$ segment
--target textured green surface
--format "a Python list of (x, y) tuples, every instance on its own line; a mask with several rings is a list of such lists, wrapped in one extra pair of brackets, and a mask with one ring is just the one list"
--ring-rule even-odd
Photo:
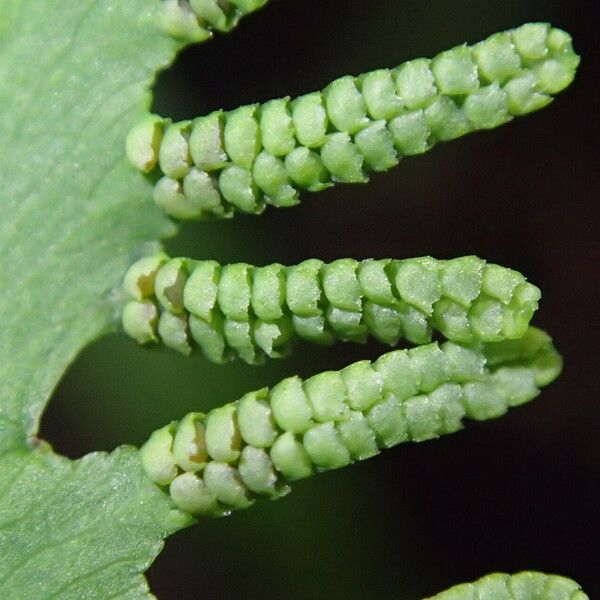
[(508, 409), (530, 401), (561, 372), (562, 362), (549, 337), (539, 330), (531, 328), (521, 339), (467, 347), (448, 342), (440, 346), (436, 343), (385, 354), (373, 363), (364, 361), (350, 365), (339, 372), (325, 372), (302, 381), (297, 376), (285, 379), (269, 391), (265, 389), (247, 394), (240, 400), (210, 411), (206, 417), (197, 413), (190, 414), (178, 424), (172, 423), (154, 432), (141, 450), (142, 461), (148, 475), (160, 486), (169, 486), (171, 497), (179, 508), (192, 514), (219, 516), (251, 505), (257, 497), (277, 498), (288, 492), (287, 482), (306, 477), (316, 472), (340, 468), (378, 454), (379, 450), (410, 441), (424, 441), (461, 430), (463, 418), (486, 420), (502, 416)]
[(540, 290), (519, 273), (472, 256), (443, 261), (427, 257), (398, 260), (366, 260), (340, 259), (328, 264), (313, 258), (288, 268), (278, 263), (257, 268), (242, 262), (221, 267), (216, 261), (197, 261), (179, 258), (168, 259), (163, 253), (141, 259), (128, 270), (123, 284), (128, 301), (123, 312), (123, 327), (128, 334), (141, 343), (155, 342), (160, 338), (166, 345), (186, 355), (190, 355), (195, 342), (210, 360), (220, 363), (238, 356), (250, 364), (264, 361), (265, 356), (278, 357), (287, 353), (293, 336), (318, 344), (331, 344), (336, 340), (364, 342), (368, 334), (389, 345), (394, 345), (402, 338), (416, 344), (430, 343), (434, 329), (455, 342), (492, 342), (523, 337), (538, 305)]
[(4, 217), (0, 221), (0, 270), (3, 290), (0, 300), (0, 530), (0, 595), (3, 599), (50, 598), (148, 598), (142, 573), (159, 551), (164, 537), (186, 523), (168, 501), (142, 473), (135, 450), (119, 450), (111, 455), (91, 455), (75, 463), (56, 456), (34, 440), (43, 406), (70, 362), (86, 344), (111, 328), (115, 317), (110, 299), (129, 263), (174, 229), (155, 208), (148, 210), (149, 183), (127, 164), (124, 152), (125, 133), (149, 106), (148, 88), (157, 70), (170, 63), (179, 45), (161, 31), (158, 21), (159, 0), (51, 0), (41, 3), (30, 0), (3, 0), (0, 9), (0, 200)]
[(106, 330), (114, 316), (108, 298), (128, 263), (141, 251), (143, 244), (173, 231), (157, 210), (147, 210), (149, 184), (129, 167), (123, 153), (124, 133), (149, 105), (148, 87), (157, 69), (165, 66), (174, 56), (177, 46), (155, 24), (158, 2), (143, 0), (122, 4), (104, 0), (46, 3), (32, 11), (30, 2), (13, 0), (3, 2), (0, 19), (3, 24), (0, 45), (0, 126), (3, 142), (0, 148), (1, 201), (5, 217), (0, 222), (0, 269), (4, 287), (0, 305), (3, 326), (0, 332), (0, 448), (23, 445), (27, 433), (34, 433), (42, 407), (66, 366), (85, 344)]
[[(452, 140), (474, 131), (491, 129), (550, 104), (553, 96), (566, 88), (573, 80), (580, 60), (573, 50), (570, 35), (545, 23), (534, 23), (494, 35), (471, 47), (462, 44), (431, 59), (414, 59), (392, 70), (382, 69), (355, 77), (347, 76), (335, 80), (321, 92), (240, 107), (230, 112), (217, 111), (195, 120), (171, 124), (152, 115), (131, 132), (129, 155), (131, 162), (146, 173), (152, 171), (157, 163), (161, 177), (156, 185), (155, 202), (171, 216), (182, 219), (197, 219), (207, 216), (230, 216), (233, 211), (260, 214), (268, 204), (284, 208), (299, 203), (298, 190), (318, 191), (336, 182), (357, 183), (368, 181), (367, 173), (386, 171), (396, 165), (402, 157), (424, 153), (439, 142)], [(165, 131), (158, 150), (150, 133), (161, 135)]]
[(161, 9), (161, 23), (164, 30), (175, 37), (190, 42), (202, 42), (210, 39), (213, 30), (220, 32), (228, 32), (237, 24), (240, 18), (264, 6), (268, 0), (191, 0), (183, 2), (179, 0), (164, 0)]
[[(9, 217), (0, 221), (0, 266), (4, 287), (0, 308), (3, 326), (0, 335), (0, 591), (1, 598), (151, 598), (142, 574), (160, 549), (163, 538), (190, 522), (143, 473), (136, 449), (122, 447), (111, 454), (91, 454), (76, 462), (59, 457), (35, 438), (41, 413), (60, 376), (82, 346), (114, 327), (122, 272), (139, 256), (153, 252), (157, 240), (173, 231), (172, 225), (146, 203), (151, 186), (124, 162), (125, 132), (148, 111), (148, 89), (156, 71), (169, 63), (180, 43), (164, 34), (165, 28), (182, 40), (199, 41), (208, 37), (201, 25), (226, 30), (231, 25), (218, 14), (219, 2), (195, 0), (190, 5), (200, 19), (179, 9), (187, 3), (134, 0), (125, 4), (109, 0), (51, 0), (42, 6), (29, 0), (4, 0), (0, 14), (0, 171), (2, 208)], [(181, 468), (190, 471), (171, 483), (171, 495), (185, 512), (200, 513), (250, 505), (254, 493), (278, 496), (288, 488), (274, 477), (264, 448), (273, 445), (272, 454), (291, 479), (303, 477), (316, 465), (332, 469), (376, 453), (372, 432), (379, 431), (381, 445), (393, 444), (374, 417), (371, 431), (357, 414), (334, 427), (351, 403), (356, 407), (382, 403), (370, 377), (361, 371), (357, 386), (341, 375), (325, 374), (283, 390), (279, 398), (285, 410), (294, 396), (301, 410), (285, 411), (295, 430), (310, 424), (301, 445), (292, 433), (270, 429), (264, 391), (249, 396), (243, 436), (258, 444), (242, 446), (230, 406), (210, 414), (203, 449), (199, 414), (167, 427), (159, 443), (171, 453), (157, 466), (163, 485)], [(262, 207), (256, 199), (257, 182), (283, 206), (297, 201), (285, 178), (289, 172), (311, 190), (328, 185), (328, 176), (315, 153), (299, 147), (288, 154), (284, 166), (264, 154), (253, 180), (247, 168), (257, 149), (255, 112), (242, 110), (227, 133), (237, 165), (225, 169), (221, 184), (247, 213)], [(532, 383), (544, 385), (556, 374), (556, 359), (519, 367), (502, 378), (502, 361), (516, 358), (509, 351), (508, 358), (496, 354), (494, 385), (503, 395), (468, 392), (477, 381), (464, 381), (465, 412), (476, 418), (489, 418), (537, 393)], [(394, 150), (381, 143), (385, 133), (379, 124), (356, 133), (357, 154), (345, 130), (327, 138), (322, 156), (330, 171), (348, 180), (363, 180), (359, 156), (368, 157), (373, 169), (382, 169), (394, 162)], [(127, 148), (144, 172), (158, 161), (178, 177), (186, 170), (187, 124), (165, 135), (168, 145), (159, 151), (161, 128), (142, 126)], [(165, 272), (159, 300), (167, 309), (157, 326), (159, 334), (185, 350), (186, 338), (181, 336), (180, 269)], [(404, 411), (412, 439), (424, 439), (453, 430), (437, 413), (441, 399), (415, 403), (408, 397)], [(332, 120), (350, 132), (363, 125), (359, 97), (353, 92), (348, 114), (338, 101), (350, 92), (347, 79), (326, 91)], [(550, 64), (542, 74), (515, 83), (516, 112), (537, 109), (530, 101), (531, 87), (543, 78), (567, 85), (561, 65)], [(199, 175), (189, 180), (182, 199), (192, 191), (216, 214), (232, 212), (206, 187), (212, 181)], [(419, 384), (422, 398), (439, 394), (433, 362), (425, 361)], [(243, 326), (229, 326), (236, 350), (252, 362), (254, 349)], [(521, 53), (535, 61), (540, 58), (535, 31), (515, 41)], [(270, 143), (275, 154), (281, 153), (290, 139), (277, 130)], [(263, 2), (237, 0), (239, 14), (258, 9)], [(174, 187), (165, 186), (159, 199), (170, 205)], [(244, 279), (243, 269), (232, 273), (232, 290)], [(273, 121), (260, 124), (261, 133), (279, 123), (275, 105)], [(179, 217), (191, 216), (196, 207), (183, 203)], [(143, 461), (150, 470), (158, 465), (146, 450)], [(141, 332), (152, 338), (157, 333), (141, 321)], [(240, 314), (244, 304), (231, 303), (232, 314)], [(319, 106), (304, 105), (310, 119)], [(335, 301), (352, 304), (354, 298), (343, 295)], [(473, 85), (459, 79), (448, 86)], [(244, 484), (230, 465), (234, 460)], [(202, 464), (202, 484), (195, 474)], [(265, 302), (264, 311), (278, 310)], [(303, 393), (310, 399), (307, 414)], [(484, 107), (498, 98), (485, 98)], [(170, 434), (179, 435), (171, 447)]]
[(473, 583), (459, 584), (426, 600), (589, 600), (587, 596), (576, 582), (570, 579), (556, 575), (549, 575), (539, 572), (527, 571), (512, 575), (496, 573), (485, 576)]

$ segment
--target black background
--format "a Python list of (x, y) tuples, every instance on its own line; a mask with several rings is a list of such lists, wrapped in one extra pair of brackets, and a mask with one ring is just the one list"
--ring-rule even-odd
[[(249, 599), (418, 599), (493, 571), (537, 569), (577, 578), (592, 599), (600, 593), (600, 530), (598, 524), (600, 413), (598, 408), (599, 232), (596, 206), (600, 197), (597, 21), (592, 0), (419, 1), (275, 0), (266, 9), (246, 19), (236, 32), (184, 52), (171, 70), (159, 76), (154, 110), (177, 119), (251, 102), (320, 89), (337, 76), (398, 64), (410, 58), (433, 55), (463, 41), (476, 42), (490, 34), (532, 20), (546, 20), (571, 32), (583, 60), (577, 81), (547, 109), (503, 127), (440, 146), (424, 156), (405, 160), (389, 174), (372, 176), (370, 186), (340, 186), (317, 195), (305, 194), (301, 206), (228, 221), (185, 225), (180, 235), (166, 244), (171, 253), (229, 261), (296, 263), (306, 258), (435, 256), (443, 259), (470, 253), (522, 271), (545, 293), (535, 323), (550, 332), (565, 357), (565, 372), (539, 399), (497, 421), (469, 425), (464, 432), (434, 442), (397, 447), (374, 460), (297, 484), (289, 497), (277, 503), (263, 502), (228, 519), (203, 522), (172, 537), (148, 574), (153, 592), (162, 600), (242, 598)], [(339, 345), (331, 349), (299, 347), (292, 358), (260, 367), (208, 365), (200, 356), (185, 360), (166, 351), (142, 349), (120, 336), (112, 336), (88, 348), (64, 379), (45, 417), (42, 433), (59, 451), (74, 457), (95, 449), (111, 449), (121, 443), (142, 443), (149, 431), (192, 410), (205, 410), (291, 374), (307, 375), (382, 353), (381, 346)]]

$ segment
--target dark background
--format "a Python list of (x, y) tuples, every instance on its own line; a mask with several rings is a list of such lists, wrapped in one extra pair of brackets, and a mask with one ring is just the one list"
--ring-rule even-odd
[[(600, 478), (597, 339), (600, 254), (596, 205), (599, 198), (597, 21), (592, 0), (424, 1), (274, 0), (268, 8), (245, 20), (237, 32), (184, 52), (173, 69), (159, 76), (154, 110), (175, 118), (193, 117), (208, 111), (321, 88), (337, 76), (398, 64), (410, 58), (433, 55), (463, 41), (476, 42), (490, 34), (532, 20), (546, 20), (571, 32), (583, 60), (576, 83), (549, 108), (499, 129), (440, 146), (424, 156), (405, 160), (389, 174), (373, 176), (370, 186), (340, 186), (317, 195), (306, 194), (300, 207), (226, 221), (184, 225), (181, 235), (165, 244), (171, 253), (229, 261), (294, 263), (306, 258), (435, 256), (444, 259), (471, 253), (522, 271), (545, 292), (536, 324), (550, 331), (565, 357), (565, 374), (536, 401), (495, 422), (469, 424), (465, 432), (433, 442), (400, 446), (371, 461), (298, 483), (289, 497), (276, 503), (265, 502), (225, 520), (205, 521), (172, 537), (148, 574), (152, 588), (160, 599), (377, 599), (415, 600), (490, 572), (537, 569), (577, 578), (593, 599), (600, 593), (600, 537), (597, 493)], [(151, 430), (194, 409), (206, 410), (291, 374), (306, 375), (381, 354), (382, 347), (341, 344), (331, 349), (299, 347), (292, 358), (255, 369), (238, 363), (226, 367), (210, 365), (199, 355), (187, 361), (168, 351), (142, 349), (123, 337), (113, 335), (88, 348), (65, 378), (44, 419), (43, 434), (59, 451), (74, 457), (95, 449), (111, 449), (123, 442), (141, 444)]]

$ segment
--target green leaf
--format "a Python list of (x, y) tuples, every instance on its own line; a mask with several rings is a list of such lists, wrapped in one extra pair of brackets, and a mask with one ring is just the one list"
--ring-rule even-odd
[(0, 270), (3, 286), (0, 314), (3, 325), (0, 335), (0, 449), (23, 445), (27, 433), (34, 433), (44, 404), (69, 362), (85, 344), (110, 328), (114, 318), (110, 295), (132, 257), (138, 255), (146, 242), (168, 235), (173, 227), (147, 202), (150, 185), (127, 164), (124, 152), (125, 133), (149, 105), (149, 87), (157, 70), (167, 66), (179, 45), (161, 31), (158, 16), (160, 0), (51, 0), (42, 4), (24, 0), (3, 1), (0, 17), (0, 125), (3, 141), (0, 150), (0, 199), (5, 217), (0, 223)]
[(122, 447), (110, 454), (94, 453), (74, 462), (56, 455), (44, 446), (35, 451), (15, 451), (5, 454), (0, 461), (0, 471), (6, 475), (0, 483), (0, 596), (5, 600), (23, 600), (27, 598), (68, 600), (118, 598), (135, 599), (150, 598), (145, 578), (141, 575), (148, 567), (163, 545), (162, 539), (188, 523), (188, 518), (172, 509), (156, 486), (149, 485), (134, 448)]
[(160, 0), (46, 0), (2, 0), (0, 11), (0, 201), (4, 217), (0, 221), (0, 270), (2, 285), (0, 300), (0, 552), (0, 598), (148, 598), (143, 572), (157, 554), (165, 536), (188, 523), (144, 475), (134, 449), (120, 449), (111, 455), (94, 454), (75, 462), (59, 457), (35, 440), (39, 419), (51, 393), (70, 362), (85, 345), (115, 326), (115, 291), (131, 260), (157, 247), (156, 240), (173, 232), (173, 227), (149, 201), (151, 185), (126, 162), (125, 134), (149, 107), (149, 88), (158, 69), (168, 66), (181, 44), (164, 33), (160, 25)]

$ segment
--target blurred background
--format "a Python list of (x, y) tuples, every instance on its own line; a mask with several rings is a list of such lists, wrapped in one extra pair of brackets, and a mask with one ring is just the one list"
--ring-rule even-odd
[[(600, 594), (600, 537), (597, 494), (600, 480), (600, 413), (597, 387), (600, 253), (597, 204), (600, 197), (597, 21), (592, 0), (509, 0), (485, 2), (471, 0), (327, 0), (273, 0), (270, 7), (246, 19), (236, 32), (183, 52), (174, 67), (158, 77), (154, 110), (175, 119), (188, 118), (216, 109), (319, 89), (338, 76), (394, 66), (414, 57), (430, 56), (464, 41), (477, 42), (490, 34), (532, 20), (546, 20), (571, 32), (583, 60), (576, 83), (549, 108), (492, 132), (476, 134), (434, 149), (423, 157), (406, 159), (391, 173), (373, 176), (369, 186), (340, 186), (317, 195), (305, 194), (299, 208), (267, 211), (263, 216), (187, 225), (166, 246), (170, 253), (229, 261), (296, 263), (306, 258), (434, 256), (448, 258), (472, 253), (523, 272), (545, 293), (535, 324), (549, 331), (565, 357), (565, 374), (537, 400), (496, 422), (470, 423), (464, 432), (433, 442), (401, 446), (383, 453), (379, 458), (299, 483), (284, 501), (264, 502), (222, 521), (205, 521), (172, 537), (148, 574), (153, 592), (161, 599), (376, 599), (415, 600), (490, 572), (535, 569), (565, 574), (577, 579), (592, 598)], [(142, 349), (124, 337), (112, 335), (87, 349), (64, 379), (44, 419), (42, 434), (61, 452), (75, 458), (96, 448), (109, 450), (122, 443), (141, 444), (151, 430), (192, 410), (207, 410), (292, 374), (308, 375), (382, 353), (382, 346), (341, 344), (327, 350), (299, 345), (291, 358), (261, 367), (209, 365), (200, 355), (186, 360), (168, 351)]]

